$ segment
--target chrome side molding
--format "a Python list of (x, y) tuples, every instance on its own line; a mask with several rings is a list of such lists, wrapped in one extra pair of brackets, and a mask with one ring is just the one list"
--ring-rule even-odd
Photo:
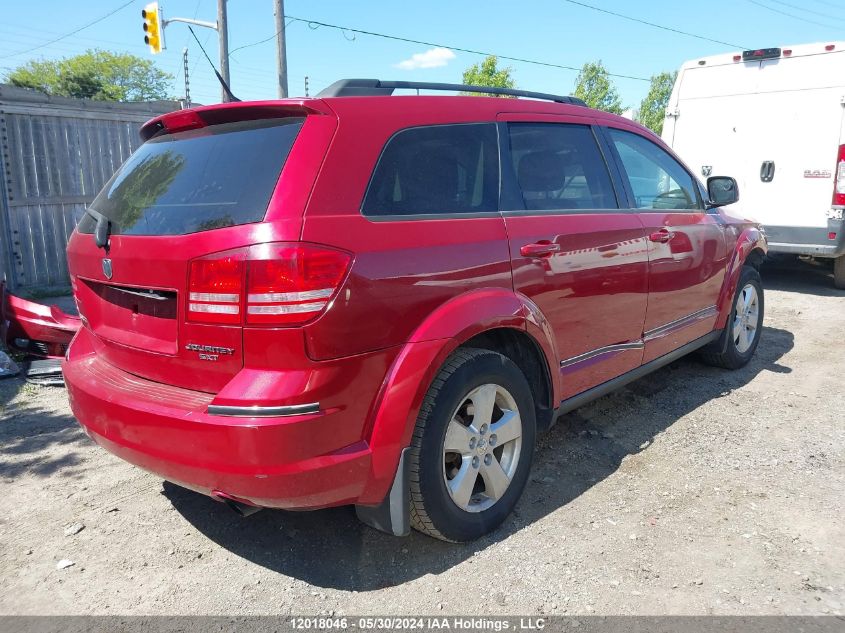
[(595, 349), (567, 359), (560, 360), (560, 368), (563, 369), (592, 359), (596, 357), (628, 350), (643, 349), (647, 342), (660, 338), (697, 322), (718, 315), (718, 306), (710, 306), (645, 332), (641, 340), (625, 343), (611, 345)]
[(701, 320), (718, 315), (718, 308), (714, 305), (700, 310), (676, 320), (645, 332), (643, 338), (646, 342), (662, 337)]
[(644, 343), (640, 341), (634, 342), (611, 345), (586, 352), (577, 356), (560, 361), (561, 368), (567, 367), (590, 359), (594, 357), (626, 350), (635, 350), (644, 348)]

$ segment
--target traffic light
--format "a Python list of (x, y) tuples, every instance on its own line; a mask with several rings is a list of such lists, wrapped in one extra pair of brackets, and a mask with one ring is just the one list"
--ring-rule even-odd
[(152, 54), (160, 54), (165, 47), (163, 20), (158, 2), (152, 2), (145, 6), (141, 13), (144, 20), (143, 29), (145, 33), (144, 40), (149, 47)]

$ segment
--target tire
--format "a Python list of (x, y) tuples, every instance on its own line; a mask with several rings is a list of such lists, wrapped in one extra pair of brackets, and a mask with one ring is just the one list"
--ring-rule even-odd
[(514, 509), (527, 481), (533, 456), (536, 429), (534, 400), (526, 378), (517, 366), (505, 356), (488, 350), (463, 348), (453, 353), (444, 364), (425, 396), (412, 438), (410, 450), (410, 505), (411, 525), (420, 532), (445, 541), (460, 542), (475, 540), (498, 527)]
[(719, 351), (703, 351), (700, 356), (708, 364), (728, 369), (737, 369), (746, 365), (753, 356), (760, 339), (764, 314), (764, 295), (759, 271), (750, 266), (744, 266), (741, 272), (733, 302), (731, 313), (722, 336), (714, 347)]
[(841, 255), (834, 260), (834, 285), (837, 289), (841, 289), (845, 290), (845, 255)]

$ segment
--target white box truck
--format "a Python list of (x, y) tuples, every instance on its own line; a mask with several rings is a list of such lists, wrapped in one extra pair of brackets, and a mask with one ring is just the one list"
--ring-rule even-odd
[(834, 280), (837, 288), (845, 288), (845, 225), (842, 218), (845, 207), (845, 41), (760, 49), (701, 58), (684, 63), (679, 72), (666, 113), (662, 137), (700, 176), (731, 175), (739, 182), (742, 209), (764, 225), (771, 253), (786, 253), (834, 259)]

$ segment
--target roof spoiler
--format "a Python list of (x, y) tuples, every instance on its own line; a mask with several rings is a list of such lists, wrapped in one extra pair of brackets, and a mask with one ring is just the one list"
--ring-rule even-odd
[(169, 133), (237, 121), (267, 119), (288, 116), (305, 116), (311, 114), (324, 114), (328, 112), (324, 106), (321, 110), (319, 102), (309, 99), (293, 99), (289, 100), (255, 102), (231, 102), (174, 111), (150, 119), (141, 126), (140, 133), (142, 141), (147, 141), (161, 133)]
[(384, 81), (376, 79), (344, 79), (335, 82), (320, 92), (316, 98), (331, 97), (370, 96), (391, 96), (396, 89), (473, 92), (495, 95), (531, 98), (575, 105), (586, 106), (585, 102), (575, 97), (505, 88), (459, 84), (422, 82), (400, 81)]

